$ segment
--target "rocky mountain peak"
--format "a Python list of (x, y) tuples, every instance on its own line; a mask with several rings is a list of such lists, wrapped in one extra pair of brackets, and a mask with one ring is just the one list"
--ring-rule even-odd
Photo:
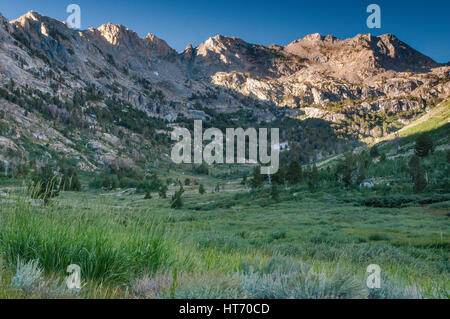
[(321, 41), (323, 40), (323, 36), (319, 33), (313, 33), (315, 34), (310, 34), (305, 36), (303, 39), (303, 40), (308, 41)]
[(248, 46), (248, 43), (239, 38), (235, 37), (228, 37), (221, 35), (217, 35), (210, 38), (201, 44), (197, 48), (197, 54), (204, 56), (221, 54), (226, 55), (235, 55), (237, 54)]
[(392, 69), (398, 71), (404, 71), (408, 70), (418, 72), (424, 71), (441, 66), (441, 65), (430, 58), (422, 54), (400, 40), (394, 34), (385, 34), (373, 38), (373, 47), (374, 53), (381, 66), (386, 69)]
[(173, 49), (163, 40), (150, 33), (148, 33), (144, 41), (148, 47), (154, 51), (160, 56), (165, 56), (169, 55), (176, 54), (176, 51)]
[(359, 34), (352, 38), (341, 40), (329, 35), (325, 37), (317, 33), (308, 35), (302, 39), (297, 40), (284, 47), (284, 51), (307, 59), (320, 64), (315, 67), (315, 71), (325, 71), (334, 75), (345, 79), (358, 81), (369, 76), (374, 75), (387, 70), (393, 70), (399, 72), (410, 70), (420, 72), (434, 68), (439, 67), (439, 64), (418, 52), (401, 41), (395, 36), (391, 34), (387, 34), (379, 36), (373, 36), (370, 34)]
[(192, 60), (194, 56), (195, 52), (195, 49), (192, 44), (188, 44), (185, 49), (181, 54), (182, 58), (185, 60)]
[(8, 20), (0, 13), (0, 30), (2, 30), (2, 29), (8, 33), (12, 32), (11, 31), (11, 26)]
[[(344, 107), (362, 110), (383, 109), (396, 113), (420, 109), (423, 105), (410, 97), (427, 99), (448, 97), (450, 90), (449, 69), (416, 51), (391, 34), (376, 37), (369, 34), (361, 34), (349, 39), (338, 39), (330, 35), (310, 34), (286, 46), (250, 44), (239, 38), (216, 35), (195, 48), (190, 44), (179, 55), (165, 41), (150, 33), (144, 39), (124, 25), (107, 23), (96, 29), (92, 28), (85, 31), (74, 31), (62, 22), (40, 15), (35, 12), (30, 12), (10, 23), (0, 16), (0, 83), (7, 84), (12, 77), (17, 83), (26, 83), (31, 87), (53, 95), (69, 97), (74, 96), (76, 90), (90, 92), (92, 86), (105, 97), (115, 97), (147, 112), (152, 116), (175, 120), (178, 114), (189, 116), (193, 110), (182, 107), (196, 102), (221, 110), (235, 109), (245, 107), (251, 108), (258, 103), (292, 108), (300, 115), (304, 112), (309, 117), (336, 121), (343, 118), (338, 110), (331, 113), (325, 108), (343, 106), (347, 100), (368, 101), (362, 106), (348, 105)], [(272, 119), (272, 115), (264, 113), (261, 118)], [(5, 32), (10, 27), (12, 32)]]
[(55, 36), (56, 34), (64, 36), (62, 37), (66, 37), (73, 31), (67, 27), (65, 23), (49, 17), (40, 15), (40, 14), (34, 11), (31, 11), (26, 14), (10, 22), (10, 25), (14, 28), (14, 32), (19, 33), (25, 38), (29, 38), (31, 37), (39, 43), (39, 36), (45, 36), (47, 37), (52, 35)]
[(115, 46), (120, 45), (131, 45), (133, 41), (139, 40), (138, 35), (133, 31), (120, 24), (114, 24), (108, 23), (101, 26), (97, 29), (100, 33), (110, 44)]
[(43, 21), (45, 17), (34, 11), (29, 11), (29, 12), (16, 19), (12, 20), (10, 23), (13, 25), (20, 25), (23, 27), (29, 26), (30, 22), (41, 22)]

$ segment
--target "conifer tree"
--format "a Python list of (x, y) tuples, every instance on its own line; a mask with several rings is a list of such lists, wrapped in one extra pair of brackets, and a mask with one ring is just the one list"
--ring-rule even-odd
[(422, 192), (425, 188), (427, 186), (427, 182), (425, 176), (425, 170), (422, 164), (420, 159), (417, 155), (413, 155), (410, 160), (409, 163), (409, 170), (410, 174), (413, 184), (413, 188), (415, 192)]
[(171, 208), (178, 209), (182, 208), (183, 204), (183, 201), (182, 196), (184, 192), (184, 190), (181, 186), (180, 189), (174, 193), (171, 203)]
[(287, 170), (286, 178), (291, 185), (293, 185), (297, 184), (301, 182), (303, 176), (301, 164), (300, 166), (299, 162), (294, 160), (294, 161), (291, 162)]
[(272, 183), (271, 190), (271, 198), (276, 201), (280, 200), (279, 199), (279, 192), (278, 187), (276, 183)]
[(377, 145), (374, 145), (370, 150), (370, 156), (373, 158), (375, 158), (379, 156), (379, 153)]
[(166, 198), (167, 196), (167, 194), (168, 188), (166, 184), (162, 184), (159, 189), (158, 192), (160, 198)]
[(314, 163), (314, 165), (308, 179), (308, 186), (311, 192), (317, 189), (319, 185), (319, 176), (317, 167)]
[(428, 156), (428, 154), (432, 153), (434, 149), (434, 145), (432, 140), (429, 134), (425, 133), (421, 135), (416, 139), (415, 152), (416, 155), (423, 158)]
[(253, 169), (253, 174), (251, 182), (251, 187), (254, 188), (258, 188), (262, 187), (263, 181), (262, 182), (261, 168), (258, 166)]

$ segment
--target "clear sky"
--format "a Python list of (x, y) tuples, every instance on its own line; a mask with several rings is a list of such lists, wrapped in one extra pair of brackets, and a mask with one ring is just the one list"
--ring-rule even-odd
[[(371, 33), (375, 35), (387, 33), (392, 33), (414, 48), (440, 62), (450, 62), (450, 0), (281, 0), (277, 1), (257, 0), (192, 0), (188, 1), (172, 0), (159, 1), (147, 0), (143, 1), (95, 0), (1, 0), (0, 12), (10, 20), (18, 17), (31, 10), (62, 20), (67, 19), (66, 6), (71, 3), (80, 4), (82, 12), (82, 28), (96, 27), (107, 22), (123, 24), (143, 36), (150, 32), (165, 40), (177, 51), (181, 51), (190, 43), (196, 46), (210, 37), (219, 34), (239, 37), (251, 43), (284, 45), (311, 33), (331, 34), (339, 38), (352, 37), (359, 33)], [(381, 8), (382, 29), (369, 29), (366, 24), (366, 20), (369, 15), (366, 11), (367, 6), (372, 3), (378, 4)]]

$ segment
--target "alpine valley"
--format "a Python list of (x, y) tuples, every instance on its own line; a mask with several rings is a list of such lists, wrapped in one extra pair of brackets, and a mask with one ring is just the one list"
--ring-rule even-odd
[(191, 127), (194, 119), (200, 119), (218, 128), (248, 126), (281, 127), (281, 139), (290, 143), (290, 158), (306, 163), (343, 152), (353, 146), (385, 136), (396, 131), (448, 98), (450, 91), (450, 66), (440, 64), (418, 52), (391, 34), (376, 36), (362, 33), (350, 39), (341, 40), (329, 35), (311, 34), (286, 46), (250, 44), (241, 39), (218, 35), (195, 47), (190, 45), (180, 54), (152, 34), (143, 39), (124, 26), (108, 24), (82, 31), (71, 30), (66, 24), (32, 11), (15, 20), (8, 21), (0, 15), (0, 135), (1, 159), (14, 167), (22, 161), (35, 158), (40, 161), (62, 157), (70, 159), (82, 170), (96, 170), (114, 162), (123, 165), (147, 164), (167, 159), (170, 129), (176, 125)]

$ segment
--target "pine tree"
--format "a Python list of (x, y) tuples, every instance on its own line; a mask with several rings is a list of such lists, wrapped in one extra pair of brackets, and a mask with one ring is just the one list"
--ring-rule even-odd
[(81, 184), (80, 184), (76, 170), (70, 167), (71, 168), (65, 169), (63, 167), (62, 171), (63, 175), (61, 181), (61, 190), (66, 191), (72, 191), (77, 192), (81, 191)]
[(203, 184), (201, 184), (199, 188), (199, 193), (202, 195), (206, 193), (204, 192), (206, 192)]
[(247, 183), (247, 173), (245, 173), (241, 182), (241, 185), (246, 185)]
[(294, 160), (293, 162), (292, 160), (287, 170), (286, 178), (291, 185), (294, 185), (300, 183), (303, 177), (302, 168), (299, 162)]
[(308, 186), (311, 192), (317, 189), (319, 185), (319, 179), (317, 166), (314, 163), (314, 165), (308, 179)]
[(377, 145), (374, 145), (370, 150), (370, 156), (373, 158), (375, 158), (379, 156), (379, 153)]
[(258, 166), (253, 169), (253, 176), (251, 182), (251, 187), (254, 188), (258, 188), (262, 187), (263, 183), (262, 181), (261, 168)]
[(278, 185), (277, 187), (276, 183), (273, 183), (271, 187), (271, 197), (273, 200), (278, 201), (279, 199), (279, 194)]
[(415, 154), (420, 157), (427, 157), (429, 153), (432, 153), (434, 149), (434, 145), (432, 140), (429, 134), (425, 133), (421, 135), (416, 139), (415, 152)]
[(179, 209), (182, 208), (183, 205), (183, 201), (182, 196), (184, 192), (184, 190), (181, 186), (180, 189), (174, 193), (171, 203), (171, 208), (175, 209)]
[(286, 167), (285, 165), (281, 165), (281, 166), (277, 172), (272, 176), (272, 182), (277, 184), (281, 185), (285, 183), (285, 175)]
[(413, 184), (413, 188), (415, 192), (422, 192), (425, 188), (427, 186), (427, 182), (425, 176), (425, 170), (422, 164), (420, 159), (417, 155), (413, 155), (410, 160), (409, 163), (409, 170)]
[(160, 198), (164, 198), (164, 200), (167, 196), (167, 194), (168, 188), (166, 184), (162, 184), (159, 189), (158, 192)]

